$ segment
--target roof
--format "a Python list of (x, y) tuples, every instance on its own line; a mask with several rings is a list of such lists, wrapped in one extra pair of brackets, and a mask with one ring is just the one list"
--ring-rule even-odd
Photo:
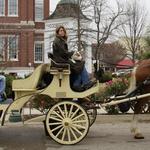
[(51, 19), (55, 19), (66, 18), (71, 17), (76, 18), (78, 17), (78, 13), (80, 13), (80, 17), (81, 19), (90, 20), (90, 19), (86, 17), (80, 9), (78, 3), (77, 4), (76, 0), (61, 0), (57, 5), (55, 11), (45, 20)]
[(132, 60), (128, 59), (123, 59), (122, 61), (118, 62), (116, 67), (119, 68), (125, 68), (123, 69), (127, 68), (130, 68), (134, 66), (134, 62), (133, 64)]

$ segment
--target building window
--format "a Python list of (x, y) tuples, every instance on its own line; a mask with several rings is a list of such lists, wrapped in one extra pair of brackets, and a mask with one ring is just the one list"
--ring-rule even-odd
[(14, 61), (18, 61), (18, 36), (8, 36), (8, 60)]
[(42, 0), (35, 0), (35, 21), (42, 21), (44, 18), (44, 1)]
[(43, 54), (44, 46), (43, 42), (35, 42), (35, 46), (34, 57), (34, 62), (37, 63), (42, 63), (43, 61)]
[(11, 16), (18, 16), (18, 0), (8, 0), (8, 15)]
[(5, 0), (0, 0), (0, 16), (4, 16), (5, 14)]
[(5, 37), (4, 36), (0, 36), (0, 62), (3, 61), (4, 61), (5, 55)]

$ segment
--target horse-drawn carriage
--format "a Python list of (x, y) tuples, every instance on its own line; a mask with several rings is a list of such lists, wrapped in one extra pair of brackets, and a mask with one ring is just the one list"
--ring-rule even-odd
[[(52, 99), (54, 103), (48, 110), (46, 114), (37, 117), (30, 120), (31, 121), (36, 120), (44, 122), (46, 132), (52, 139), (61, 144), (75, 144), (81, 141), (87, 134), (91, 125), (93, 124), (96, 118), (97, 112), (97, 108), (105, 107), (122, 103), (129, 101), (136, 100), (141, 99), (139, 98), (149, 97), (150, 95), (149, 93), (147, 94), (136, 96), (136, 89), (133, 89), (128, 95), (111, 98), (110, 102), (100, 104), (100, 103), (95, 101), (93, 102), (90, 98), (90, 96), (94, 95), (99, 92), (99, 88), (100, 86), (99, 81), (91, 88), (81, 92), (77, 92), (73, 90), (70, 85), (70, 68), (68, 64), (59, 64), (55, 63), (55, 65), (51, 65), (53, 61), (51, 59), (51, 63), (47, 64), (43, 64), (37, 67), (33, 73), (27, 79), (22, 79), (14, 80), (12, 86), (15, 96), (14, 101), (10, 104), (0, 104), (0, 117), (1, 125), (4, 125), (6, 118), (9, 118), (14, 112), (21, 113), (22, 108), (27, 102), (36, 97), (41, 95), (45, 95)], [(140, 134), (134, 126), (134, 132), (138, 138), (143, 138)], [(48, 83), (43, 83), (45, 74), (49, 75)]]

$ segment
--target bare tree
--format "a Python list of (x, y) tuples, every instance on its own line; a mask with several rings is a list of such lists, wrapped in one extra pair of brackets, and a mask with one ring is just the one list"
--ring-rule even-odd
[(137, 57), (140, 51), (140, 41), (143, 35), (145, 26), (146, 17), (146, 13), (144, 8), (140, 7), (139, 2), (138, 4), (137, 0), (135, 0), (131, 3), (127, 3), (126, 6), (126, 14), (123, 20), (126, 20), (126, 23), (122, 25), (122, 29), (124, 34), (125, 39), (124, 37), (125, 44), (130, 52), (131, 54), (132, 61), (135, 62), (135, 60)]
[[(90, 35), (91, 31), (90, 27), (86, 28), (88, 27), (85, 28), (83, 23), (82, 25), (82, 19), (80, 17), (82, 12), (83, 14), (88, 21), (92, 21), (92, 13), (88, 13), (91, 12), (92, 8), (91, 7), (91, 1), (89, 0), (78, 0), (78, 7), (79, 5), (78, 10), (79, 8), (78, 13), (77, 21), (78, 27), (77, 26), (78, 34), (78, 51), (81, 50), (81, 46), (84, 50), (84, 46), (86, 43), (86, 42), (82, 40), (85, 39), (81, 37), (84, 36), (82, 37), (87, 36), (88, 33), (88, 37)], [(92, 40), (92, 36), (90, 36), (91, 38)]]
[(69, 43), (73, 43), (72, 48), (76, 47), (78, 51), (83, 50), (85, 50), (85, 45), (87, 45), (87, 44), (86, 40), (85, 40), (91, 31), (91, 29), (90, 28), (86, 26), (87, 22), (92, 22), (91, 17), (92, 16), (89, 12), (91, 8), (91, 1), (89, 0), (77, 0), (77, 5), (75, 5), (73, 6), (77, 8), (73, 8), (76, 10), (76, 15), (73, 17), (75, 18), (77, 23), (76, 26), (77, 27), (71, 28), (70, 27), (70, 31), (76, 33), (70, 36), (70, 40)]
[[(108, 64), (108, 65), (110, 64), (112, 66), (118, 63), (118, 61), (122, 60), (125, 56), (126, 55), (125, 48), (118, 42), (113, 42), (111, 43), (106, 43), (101, 46), (101, 53), (103, 57), (102, 63), (103, 62), (104, 62)], [(93, 55), (95, 55), (96, 46), (98, 46), (94, 44), (92, 45), (93, 49)]]
[(118, 28), (122, 25), (122, 22), (118, 21), (120, 20), (119, 18), (125, 13), (123, 8), (121, 4), (117, 1), (116, 2), (117, 8), (118, 9), (114, 10), (108, 6), (110, 5), (109, 4), (107, 0), (92, 0), (92, 4), (94, 9), (95, 19), (96, 27), (96, 31), (95, 31), (97, 36), (96, 38), (97, 44), (95, 56), (94, 55), (97, 64), (98, 64), (98, 60), (101, 59), (101, 48), (108, 39), (109, 37), (113, 35)]

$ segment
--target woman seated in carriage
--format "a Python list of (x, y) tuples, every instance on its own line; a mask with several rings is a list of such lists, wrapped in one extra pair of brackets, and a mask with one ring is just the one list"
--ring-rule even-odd
[(75, 51), (69, 52), (68, 50), (67, 39), (67, 37), (68, 39), (66, 30), (63, 26), (59, 26), (56, 30), (56, 36), (53, 42), (53, 60), (58, 63), (66, 63), (70, 64), (71, 72), (70, 80), (72, 89), (79, 92), (83, 91), (92, 87), (96, 82), (94, 81), (90, 81), (89, 76), (84, 64), (86, 63), (82, 60), (82, 57), (80, 53), (78, 52), (73, 52)]

